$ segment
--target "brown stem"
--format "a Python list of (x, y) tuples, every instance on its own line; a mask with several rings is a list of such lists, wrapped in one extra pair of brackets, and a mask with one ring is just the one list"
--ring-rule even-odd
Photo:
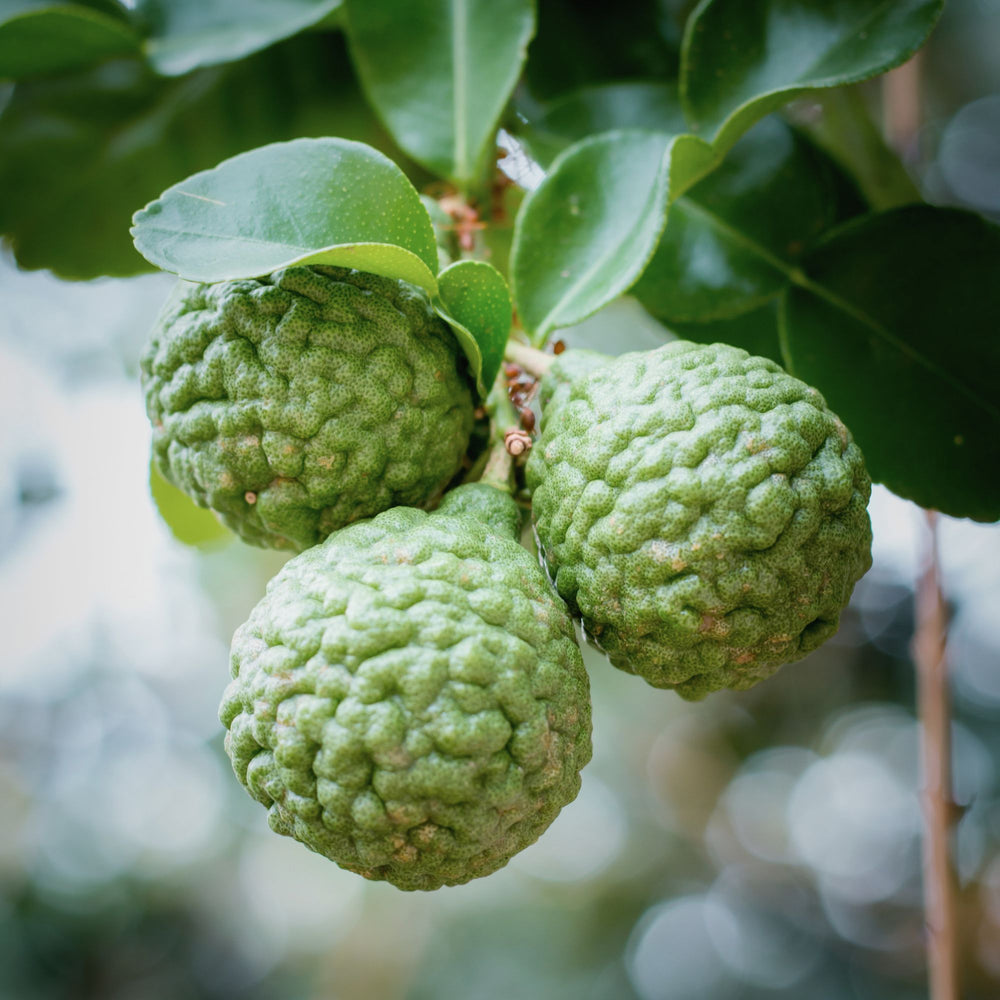
[[(930, 1000), (958, 1000), (957, 932), (955, 899), (956, 880), (951, 858), (951, 840), (954, 811), (951, 789), (951, 738), (950, 699), (946, 656), (947, 612), (941, 588), (936, 513), (925, 511), (928, 540), (925, 566), (917, 588), (912, 653), (917, 673), (917, 697), (924, 782), (922, 801), (924, 817), (923, 861), (925, 918), (929, 991)], [(921, 119), (920, 80), (921, 62), (916, 57), (883, 78), (883, 126), (889, 143), (903, 159), (916, 145)]]
[(950, 844), (954, 809), (951, 795), (950, 708), (946, 656), (947, 614), (940, 583), (936, 513), (926, 512), (929, 540), (925, 569), (919, 581), (916, 597), (916, 624), (912, 648), (918, 679), (918, 711), (921, 722), (921, 746), (924, 780), (922, 799), (925, 826), (923, 850), (925, 916), (927, 941), (929, 992), (931, 1000), (958, 1000), (957, 949), (955, 918), (955, 878), (951, 860)]
[(899, 155), (904, 162), (913, 159), (921, 125), (921, 85), (922, 53), (918, 52), (907, 62), (882, 77), (883, 115), (884, 119), (883, 128), (887, 142)]

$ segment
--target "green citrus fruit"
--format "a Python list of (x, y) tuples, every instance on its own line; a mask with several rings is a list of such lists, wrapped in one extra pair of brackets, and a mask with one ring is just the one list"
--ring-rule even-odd
[(513, 500), (491, 487), (475, 483), (450, 492), (435, 513), (399, 507), (338, 531), (286, 564), (232, 642), (232, 679), (219, 710), (234, 771), (252, 796), (268, 808), (270, 826), (366, 878), (386, 880), (403, 889), (435, 889), (491, 873), (536, 839), (580, 789), (579, 772), (591, 757), (589, 689), (571, 619), (533, 556), (515, 541), (519, 517)]
[(818, 646), (835, 632), (854, 585), (870, 566), (871, 530), (866, 509), (871, 487), (859, 448), (819, 393), (770, 361), (720, 343), (709, 346), (677, 341), (653, 351), (628, 354), (601, 364), (575, 364), (570, 351), (559, 357), (546, 381), (553, 384), (542, 418), (540, 438), (528, 461), (527, 476), (538, 538), (558, 591), (615, 665), (691, 699), (721, 688), (746, 688)]
[(181, 283), (162, 311), (141, 365), (156, 464), (165, 477), (217, 515), (246, 541), (276, 548), (305, 549), (343, 525), (399, 504), (424, 505), (434, 501), (461, 465), (473, 422), (473, 393), (464, 358), (450, 328), (437, 317), (422, 290), (406, 283), (343, 268), (292, 266), (262, 278), (203, 285)]

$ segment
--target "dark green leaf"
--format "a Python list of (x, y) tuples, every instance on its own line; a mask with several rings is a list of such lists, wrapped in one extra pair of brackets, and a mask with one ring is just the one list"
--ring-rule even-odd
[(530, 47), (526, 75), (531, 90), (538, 98), (549, 99), (588, 84), (638, 78), (665, 79), (676, 77), (678, 63), (679, 31), (659, 0), (617, 0), (612, 10), (603, 3), (582, 3), (578, 0), (543, 0), (539, 4), (537, 33)]
[(60, 4), (14, 3), (0, 13), (0, 76), (15, 79), (79, 70), (105, 59), (139, 51), (140, 38), (125, 20), (82, 5)]
[(691, 136), (672, 137), (654, 132), (623, 131), (602, 134), (574, 145), (557, 159), (542, 184), (526, 199), (516, 222), (512, 260), (512, 274), (517, 311), (524, 326), (541, 343), (553, 329), (579, 322), (625, 291), (639, 276), (653, 252), (664, 226), (668, 202), (693, 184), (711, 163), (712, 151), (706, 144)]
[(688, 20), (682, 52), (681, 95), (692, 129), (709, 138), (721, 151), (729, 148), (755, 121), (811, 89), (837, 87), (872, 77), (904, 62), (924, 43), (943, 9), (943, 0), (703, 0)]
[(854, 434), (864, 452), (872, 477), (902, 496), (952, 515), (991, 521), (1000, 517), (1000, 397), (1000, 341), (996, 329), (1000, 308), (1000, 229), (967, 212), (912, 205), (848, 224), (806, 257), (802, 266), (808, 278), (788, 292), (781, 314), (782, 346), (790, 371), (820, 389)]
[(632, 291), (649, 311), (668, 324), (687, 321), (702, 322), (734, 316), (755, 309), (781, 291), (788, 282), (788, 273), (802, 253), (838, 218), (839, 173), (822, 153), (775, 117), (760, 122), (736, 144), (723, 163), (671, 207), (669, 221), (653, 258)]
[(877, 100), (873, 102), (866, 94), (867, 88), (863, 85), (831, 89), (812, 97), (803, 127), (811, 139), (840, 165), (845, 174), (851, 176), (856, 192), (862, 192), (872, 208), (880, 211), (922, 201), (921, 193), (899, 157), (888, 145), (878, 120), (881, 109)]
[(536, 161), (546, 166), (569, 145), (588, 136), (617, 129), (641, 128), (671, 134), (685, 132), (687, 128), (675, 84), (644, 81), (596, 85), (584, 87), (546, 105), (525, 123), (517, 126), (518, 137), (523, 141)]
[(115, 61), (82, 74), (19, 83), (0, 115), (0, 228), (9, 241), (22, 268), (51, 268), (67, 279), (128, 274), (151, 269), (133, 247), (128, 231), (133, 212), (180, 179), (246, 149), (300, 135), (341, 135), (395, 151), (358, 92), (340, 35), (301, 36), (242, 61), (164, 81), (138, 61)]
[(348, 0), (346, 24), (353, 57), (367, 94), (401, 147), (422, 164), (465, 189), (479, 181), (491, 150), (498, 119), (518, 78), (534, 23), (531, 0), (493, 0), (489, 4), (467, 0), (409, 0), (404, 4), (375, 0)]
[(510, 296), (505, 280), (493, 266), (483, 261), (463, 260), (451, 265), (438, 276), (439, 297), (435, 304), (440, 315), (451, 324), (469, 360), (481, 396), (485, 398), (498, 372), (510, 331), (512, 312)]
[(735, 317), (711, 322), (697, 323), (670, 322), (670, 329), (680, 338), (700, 343), (724, 343), (739, 347), (753, 355), (766, 357), (780, 364), (784, 364), (779, 337), (777, 300), (773, 300), (763, 306)]
[(157, 72), (168, 75), (181, 75), (196, 68), (239, 59), (291, 36), (323, 20), (340, 6), (342, 0), (140, 0), (136, 11), (150, 29), (145, 49)]
[(135, 215), (133, 234), (137, 249), (154, 264), (189, 280), (211, 282), (264, 274), (292, 263), (323, 263), (349, 267), (414, 283), (434, 292), (438, 257), (432, 224), (416, 190), (393, 161), (365, 144), (334, 137), (276, 143), (246, 152), (179, 182)]

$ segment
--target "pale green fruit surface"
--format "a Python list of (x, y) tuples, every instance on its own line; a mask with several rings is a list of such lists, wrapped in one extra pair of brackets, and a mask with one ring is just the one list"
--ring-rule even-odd
[(726, 345), (699, 345), (678, 340), (653, 351), (627, 354), (568, 378), (563, 370), (573, 352), (560, 355), (548, 377), (555, 382), (526, 471), (538, 539), (559, 593), (581, 617), (589, 636), (617, 666), (691, 699), (721, 688), (745, 689), (819, 646), (835, 632), (854, 585), (870, 566), (871, 531), (867, 508), (871, 487), (859, 448), (819, 393), (772, 362)]
[(399, 507), (339, 531), (286, 564), (232, 642), (232, 678), (219, 713), (228, 731), (225, 744), (236, 774), (252, 796), (268, 808), (270, 826), (366, 878), (386, 880), (403, 889), (435, 889), (492, 873), (537, 838), (580, 789), (579, 772), (591, 757), (589, 688), (571, 618), (533, 556), (514, 539), (519, 517), (514, 501), (491, 487), (477, 484), (450, 492), (435, 513)]
[(473, 394), (463, 355), (449, 327), (436, 316), (423, 292), (406, 283), (342, 268), (292, 266), (264, 278), (203, 285), (181, 283), (161, 313), (141, 364), (147, 411), (153, 427), (153, 457), (163, 475), (250, 543), (283, 549), (303, 550), (343, 525), (400, 504), (423, 505), (433, 501), (459, 468), (467, 447), (473, 419)]

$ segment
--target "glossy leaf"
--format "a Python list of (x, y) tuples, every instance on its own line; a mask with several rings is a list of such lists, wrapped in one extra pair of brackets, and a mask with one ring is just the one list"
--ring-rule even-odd
[(811, 89), (835, 87), (874, 77), (906, 61), (925, 41), (943, 10), (943, 0), (702, 0), (688, 20), (682, 51), (681, 96), (692, 128), (724, 151), (758, 119)]
[(650, 312), (665, 323), (722, 319), (753, 310), (780, 292), (788, 282), (788, 272), (806, 249), (837, 220), (840, 176), (827, 157), (777, 118), (769, 118), (759, 123), (736, 144), (723, 163), (671, 207), (669, 222), (652, 259), (632, 291)]
[(489, 263), (473, 260), (463, 260), (453, 264), (438, 275), (439, 295), (435, 304), (440, 315), (451, 324), (469, 360), (482, 398), (486, 397), (500, 367), (511, 326), (512, 308), (508, 287), (501, 274)]
[(180, 75), (196, 68), (239, 59), (291, 36), (323, 20), (340, 6), (342, 0), (140, 0), (136, 11), (148, 26), (150, 34), (145, 46), (148, 57), (158, 72), (167, 75)]
[(670, 330), (679, 338), (705, 344), (724, 343), (739, 347), (753, 355), (766, 357), (780, 364), (784, 364), (779, 336), (778, 317), (778, 300), (773, 300), (760, 307), (734, 317), (707, 322), (670, 322)]
[(0, 118), (0, 229), (23, 268), (50, 268), (66, 279), (131, 274), (152, 269), (134, 248), (128, 231), (133, 212), (179, 180), (249, 148), (299, 135), (339, 135), (375, 144), (401, 157), (359, 95), (340, 35), (305, 35), (241, 61), (165, 80), (137, 60), (117, 60), (83, 73), (18, 83)]
[(512, 274), (515, 302), (522, 325), (541, 343), (553, 329), (581, 321), (629, 288), (649, 261), (663, 229), (668, 202), (692, 185), (711, 164), (712, 150), (693, 136), (672, 137), (655, 132), (623, 131), (606, 133), (575, 144), (557, 159), (542, 184), (526, 198), (516, 223), (512, 256)]
[(351, 267), (412, 282), (434, 292), (437, 255), (433, 227), (418, 194), (399, 168), (385, 156), (363, 143), (324, 137), (272, 144), (244, 153), (181, 181), (136, 214), (133, 234), (137, 248), (151, 262), (188, 280), (211, 282), (263, 274), (292, 263), (325, 263)]
[(545, 167), (569, 145), (588, 136), (617, 129), (641, 128), (671, 134), (686, 132), (687, 128), (675, 85), (659, 82), (635, 81), (631, 82), (586, 86), (542, 107), (517, 129), (518, 138), (523, 141), (536, 161)]
[(1000, 396), (1000, 341), (995, 332), (1000, 309), (1000, 229), (975, 215), (957, 210), (910, 206), (848, 224), (806, 257), (802, 266), (808, 278), (788, 292), (781, 313), (782, 350), (793, 373), (818, 387), (858, 440), (874, 478), (902, 496), (945, 513), (983, 520), (1000, 519)]
[(8, 4), (0, 15), (0, 78), (17, 79), (79, 70), (111, 57), (137, 52), (140, 45), (139, 37), (125, 19), (86, 6), (66, 3), (22, 3)]
[(401, 147), (432, 171), (464, 188), (479, 180), (492, 145), (499, 116), (519, 76), (534, 23), (531, 0), (493, 0), (489, 4), (467, 0), (409, 0), (404, 4), (379, 0), (349, 0), (346, 23), (354, 61), (366, 93)]

